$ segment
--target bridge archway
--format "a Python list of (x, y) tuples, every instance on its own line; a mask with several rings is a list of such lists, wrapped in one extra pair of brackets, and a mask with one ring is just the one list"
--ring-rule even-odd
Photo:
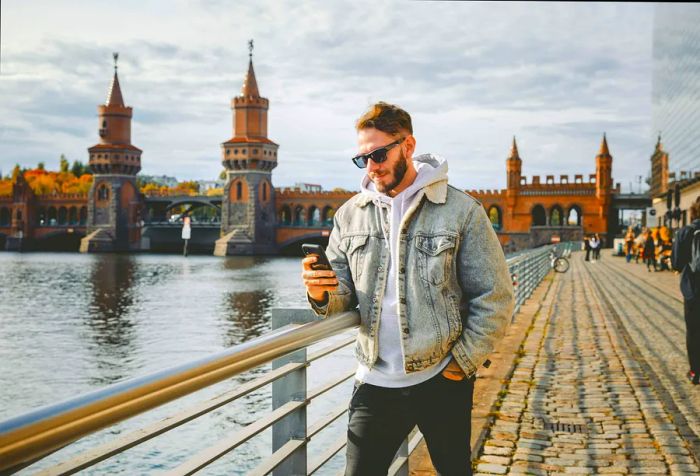
[(551, 207), (549, 217), (549, 222), (550, 226), (564, 226), (564, 216), (562, 207), (559, 205), (555, 205)]
[(11, 212), (9, 208), (7, 207), (1, 207), (0, 210), (0, 226), (9, 226), (11, 223)]
[(547, 219), (546, 212), (543, 206), (538, 204), (533, 207), (531, 212), (532, 220), (532, 226), (547, 226)]
[(58, 224), (61, 225), (66, 225), (68, 221), (68, 212), (66, 207), (62, 206), (61, 206), (58, 211)]
[(47, 208), (42, 206), (37, 209), (36, 222), (39, 226), (44, 226), (48, 223), (47, 220)]
[(68, 223), (71, 225), (77, 225), (78, 223), (78, 210), (76, 206), (71, 206), (68, 210)]
[(582, 211), (580, 206), (576, 205), (572, 205), (568, 210), (567, 215), (566, 224), (570, 226), (582, 226)]
[(52, 206), (48, 208), (48, 222), (47, 224), (52, 226), (57, 224), (58, 213), (56, 208)]
[(326, 206), (323, 210), (322, 215), (322, 219), (323, 225), (328, 226), (332, 226), (335, 213), (335, 209), (334, 208), (330, 206)]
[(280, 209), (279, 216), (279, 221), (281, 225), (290, 225), (292, 221), (292, 215), (290, 207), (286, 205), (285, 205)]
[(293, 225), (298, 226), (302, 226), (305, 224), (306, 218), (306, 211), (302, 205), (299, 205), (295, 207)]
[(492, 205), (488, 211), (488, 215), (493, 228), (497, 231), (501, 230), (502, 226), (502, 213), (500, 208), (496, 205)]
[(315, 205), (311, 205), (308, 210), (308, 226), (321, 226), (321, 212)]
[(88, 210), (86, 206), (82, 206), (80, 209), (79, 216), (79, 224), (84, 226), (87, 222)]
[(47, 233), (36, 240), (37, 249), (49, 251), (78, 251), (80, 247), (80, 241), (85, 236), (83, 233), (69, 232), (65, 229)]

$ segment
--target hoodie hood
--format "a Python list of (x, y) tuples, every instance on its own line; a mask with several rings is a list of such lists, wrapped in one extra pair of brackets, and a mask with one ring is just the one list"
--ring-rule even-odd
[[(424, 154), (413, 157), (413, 163), (417, 173), (415, 181), (395, 197), (403, 196), (404, 200), (408, 200), (422, 189), (437, 182), (447, 182), (448, 165), (446, 160), (438, 155), (430, 154)], [(375, 186), (368, 175), (364, 175), (361, 184), (361, 192), (369, 197), (375, 204), (379, 201), (385, 203), (390, 203), (392, 198), (385, 194), (377, 191)]]

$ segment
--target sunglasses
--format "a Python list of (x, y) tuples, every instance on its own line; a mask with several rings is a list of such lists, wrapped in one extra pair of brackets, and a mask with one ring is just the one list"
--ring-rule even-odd
[(361, 154), (356, 156), (351, 159), (354, 164), (359, 168), (366, 168), (367, 164), (370, 159), (375, 163), (379, 164), (387, 160), (387, 154), (389, 150), (402, 143), (405, 139), (405, 137), (387, 145), (374, 150), (366, 154)]

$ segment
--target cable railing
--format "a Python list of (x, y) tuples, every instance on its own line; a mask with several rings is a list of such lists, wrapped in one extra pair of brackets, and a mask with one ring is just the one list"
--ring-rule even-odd
[[(35, 463), (58, 450), (96, 432), (272, 361), (272, 369), (259, 377), (230, 389), (213, 398), (196, 403), (165, 418), (119, 436), (58, 463), (31, 473), (39, 475), (68, 475), (81, 471), (223, 407), (267, 385), (272, 385), (272, 410), (232, 435), (226, 436), (165, 473), (170, 476), (194, 474), (223, 458), (261, 432), (272, 429), (272, 453), (248, 474), (256, 475), (314, 474), (346, 446), (346, 436), (344, 432), (331, 442), (325, 442), (319, 454), (307, 455), (308, 442), (347, 413), (347, 401), (341, 402), (316, 421), (307, 423), (307, 407), (313, 401), (321, 398), (332, 389), (353, 378), (355, 370), (341, 372), (319, 386), (308, 389), (307, 366), (354, 343), (354, 335), (344, 335), (322, 348), (310, 353), (309, 346), (357, 327), (360, 321), (358, 311), (345, 312), (320, 321), (309, 310), (291, 309), (274, 309), (272, 313), (272, 332), (207, 357), (141, 377), (128, 380), (0, 422), (0, 474), (12, 474)], [(516, 312), (550, 270), (549, 245), (507, 259), (516, 294)], [(417, 432), (401, 444), (389, 473), (408, 475), (408, 457), (423, 437)], [(570, 243), (556, 245), (557, 251), (573, 248)]]

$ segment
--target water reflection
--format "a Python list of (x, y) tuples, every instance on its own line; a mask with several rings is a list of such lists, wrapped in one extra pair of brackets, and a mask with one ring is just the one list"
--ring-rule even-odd
[(269, 261), (271, 259), (268, 257), (256, 256), (233, 256), (224, 258), (223, 263), (225, 269), (230, 270), (240, 270), (252, 268), (263, 264)]
[(223, 334), (225, 348), (229, 347), (249, 340), (260, 335), (269, 329), (270, 311), (275, 298), (273, 291), (269, 288), (250, 291), (238, 291), (228, 293), (225, 297), (225, 307), (226, 313), (225, 320), (226, 328)]
[(134, 322), (130, 312), (135, 302), (135, 275), (137, 266), (132, 256), (104, 254), (95, 256), (92, 265), (90, 274), (91, 296), (90, 311), (87, 317), (87, 324), (93, 344), (88, 346), (96, 355), (98, 367), (108, 372), (96, 378), (101, 383), (110, 383), (120, 379), (124, 374), (124, 364), (129, 362), (134, 350), (134, 341), (135, 335)]

